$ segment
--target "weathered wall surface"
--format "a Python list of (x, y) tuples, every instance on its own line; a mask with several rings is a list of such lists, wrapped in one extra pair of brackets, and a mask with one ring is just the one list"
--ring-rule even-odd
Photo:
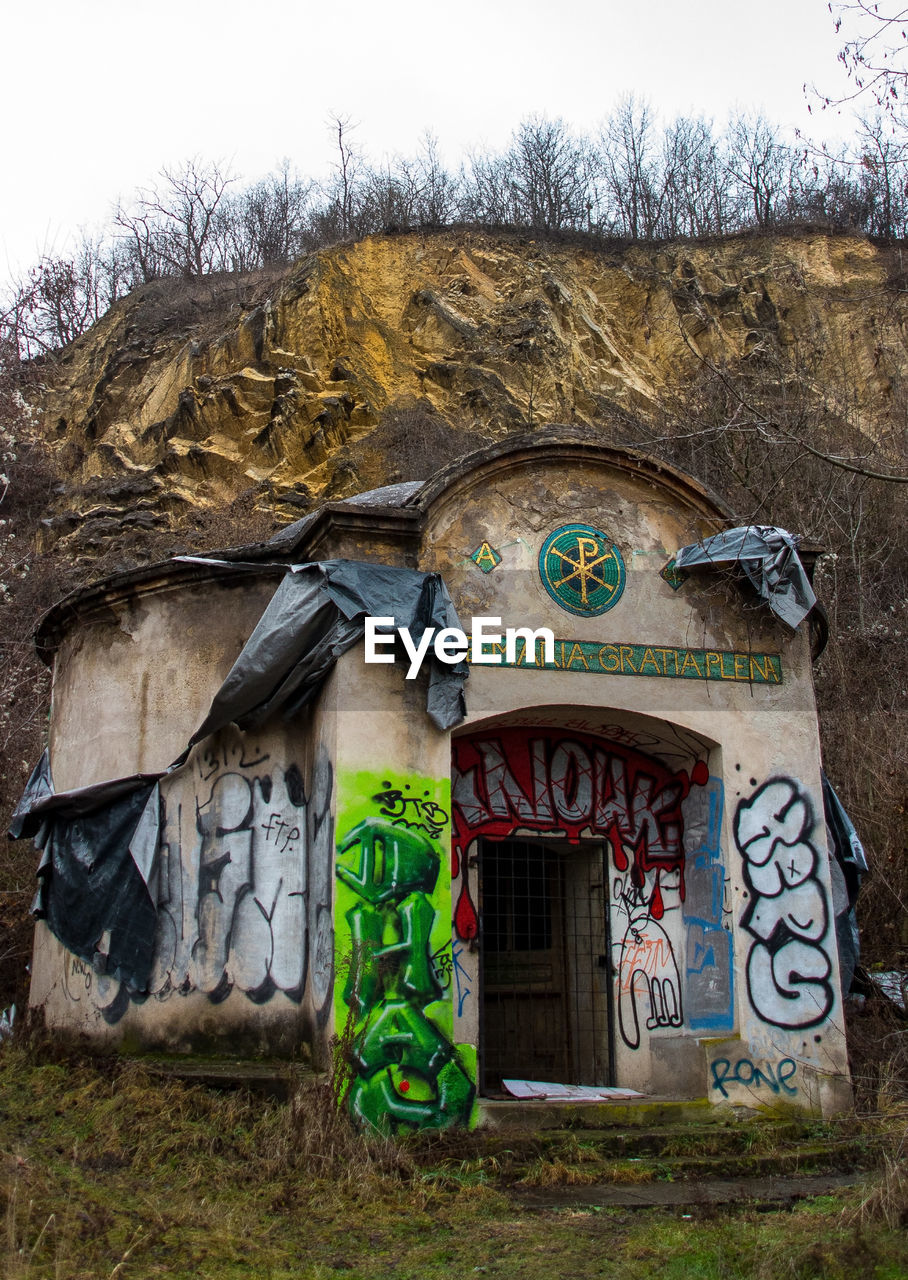
[(600, 424), (622, 408), (647, 418), (666, 391), (688, 385), (703, 358), (721, 363), (752, 355), (779, 361), (780, 373), (834, 415), (840, 409), (871, 434), (885, 429), (905, 357), (904, 294), (886, 288), (891, 266), (885, 252), (858, 238), (815, 234), (737, 239), (705, 245), (592, 249), (452, 231), (444, 234), (377, 237), (324, 251), (297, 263), (260, 297), (238, 296), (228, 280), (175, 288), (152, 285), (123, 301), (49, 371), (48, 420), (69, 450), (74, 492), (64, 500), (48, 537), (72, 538), (74, 547), (97, 549), (112, 537), (163, 526), (174, 512), (215, 507), (253, 487), (288, 520), (318, 496), (355, 492), (392, 480), (400, 460), (371, 450), (369, 436), (389, 402), (421, 398), (469, 430), (494, 437), (552, 422)]
[[(323, 1065), (327, 1060), (333, 985), (333, 883), (335, 718), (331, 711), (333, 684), (330, 680), (302, 729), (279, 723), (246, 735), (231, 727), (197, 745), (184, 767), (160, 782), (158, 844), (149, 889), (157, 908), (154, 962), (146, 998), (131, 996), (126, 987), (64, 950), (43, 925), (38, 925), (31, 1003), (42, 1008), (48, 1025), (110, 1041), (179, 1052), (215, 1048), (227, 1053), (298, 1052), (305, 1043)], [(210, 581), (205, 588), (129, 597), (71, 637), (62, 654), (55, 689), (51, 760), (58, 791), (165, 766), (182, 751), (273, 591), (274, 581), (250, 578), (232, 589)]]
[[(425, 558), (442, 569), (461, 614), (501, 617), (503, 626), (548, 626), (557, 636), (555, 662), (470, 667), (468, 727), (454, 739), (454, 923), (464, 986), (479, 990), (477, 835), (543, 832), (604, 841), (608, 852), (616, 1081), (659, 1092), (708, 1090), (715, 1101), (786, 1102), (831, 1110), (847, 1099), (847, 1074), (809, 649), (804, 627), (795, 634), (719, 575), (673, 584), (662, 573), (677, 544), (705, 533), (708, 506), (703, 498), (613, 467), (550, 460), (543, 465), (487, 466), (453, 483), (432, 502)], [(546, 588), (545, 549), (558, 527), (598, 530), (623, 562), (623, 577), (603, 612), (582, 613), (575, 599)], [(576, 549), (559, 563), (575, 579), (585, 553)], [(715, 1053), (707, 1076), (704, 1041), (724, 1042)]]
[(202, 591), (122, 594), (65, 636), (54, 662), (53, 700), (49, 741), (57, 791), (87, 785), (131, 773), (163, 770), (177, 757), (207, 714), (213, 695), (226, 676), (273, 593), (279, 578), (262, 577), (228, 585), (209, 580)]
[[(435, 728), (425, 712), (426, 676), (408, 682), (403, 664), (366, 665), (361, 646), (343, 655), (312, 713), (252, 735), (226, 731), (199, 745), (187, 766), (161, 784), (156, 961), (149, 997), (140, 1003), (41, 936), (32, 995), (52, 1023), (112, 1038), (184, 1049), (202, 1041), (290, 1053), (306, 1042), (323, 1062), (332, 1031), (340, 1035), (351, 1069), (350, 1105), (359, 1116), (409, 1127), (473, 1122), (489, 1034), (481, 1019), (489, 967), (483, 951), (483, 839), (545, 836), (564, 860), (567, 911), (584, 902), (591, 929), (570, 964), (585, 967), (589, 1020), (569, 1025), (590, 1081), (755, 1105), (782, 1102), (830, 1112), (847, 1099), (847, 1074), (808, 635), (788, 629), (729, 576), (709, 573), (679, 582), (667, 566), (678, 545), (710, 531), (720, 514), (705, 492), (679, 475), (571, 433), (478, 454), (469, 469), (444, 471), (421, 495), (422, 569), (441, 570), (462, 619), (501, 618), (503, 627), (549, 627), (557, 638), (552, 661), (526, 641), (495, 665), (473, 664), (467, 686), (468, 717), (453, 737)], [(168, 762), (198, 722), (274, 586), (251, 575), (233, 586), (215, 580), (116, 593), (65, 641), (55, 692), (54, 767), (66, 787)], [(81, 725), (110, 726), (112, 748), (80, 743)], [(361, 510), (335, 514), (362, 533)], [(409, 556), (413, 522), (399, 535)]]

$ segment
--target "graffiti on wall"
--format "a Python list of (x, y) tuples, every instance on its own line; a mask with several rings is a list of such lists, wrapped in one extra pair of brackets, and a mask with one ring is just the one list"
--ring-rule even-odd
[[(160, 837), (150, 887), (158, 903), (156, 933), (148, 995), (160, 999), (200, 991), (216, 1004), (236, 989), (254, 1003), (264, 1003), (279, 991), (299, 1005), (309, 980), (314, 1010), (320, 1022), (326, 1020), (333, 972), (333, 924), (331, 910), (331, 875), (333, 832), (330, 805), (333, 780), (331, 762), (320, 752), (313, 769), (311, 801), (307, 800), (302, 775), (295, 763), (283, 768), (235, 731), (228, 731), (206, 742), (191, 760), (191, 773), (176, 776), (162, 787)], [(122, 1018), (131, 1000), (144, 999), (109, 979), (97, 986), (94, 997), (108, 1023)], [(65, 989), (74, 987), (68, 974)]]
[(711, 1088), (717, 1091), (723, 1099), (728, 1099), (732, 1086), (741, 1086), (749, 1090), (765, 1090), (777, 1095), (795, 1096), (799, 1089), (792, 1081), (797, 1072), (797, 1063), (788, 1056), (774, 1063), (764, 1060), (757, 1063), (747, 1056), (735, 1058), (716, 1058), (710, 1063)]
[(808, 1028), (825, 1020), (833, 1006), (832, 965), (826, 943), (829, 921), (827, 894), (818, 876), (820, 857), (812, 839), (816, 823), (812, 800), (797, 781), (784, 776), (770, 779), (738, 803), (734, 821), (734, 837), (743, 860), (743, 874), (751, 896), (740, 923), (754, 938), (746, 966), (747, 990), (752, 1007), (763, 1021), (782, 1028)]
[(681, 980), (671, 941), (663, 926), (645, 909), (632, 916), (621, 942), (618, 969), (618, 1009), (619, 1029), (623, 1041), (631, 1049), (639, 1048), (641, 1040), (641, 1011), (645, 1011), (646, 1030), (681, 1026), (683, 1022)]
[(334, 975), (333, 873), (334, 855), (334, 823), (331, 807), (334, 779), (333, 767), (325, 747), (318, 747), (312, 771), (310, 797), (307, 811), (308, 953), (311, 959), (309, 980), (311, 996), (318, 1024), (324, 1025), (330, 1012)]
[(691, 1029), (715, 1032), (732, 1029), (734, 1022), (733, 951), (727, 877), (721, 859), (720, 838), (723, 809), (723, 787), (720, 779), (712, 777), (704, 787), (692, 793), (684, 807), (688, 850), (685, 867), (685, 895), (683, 906), (685, 945), (685, 984), (687, 1021)]
[[(197, 884), (185, 884), (182, 843), (168, 861), (178, 871), (175, 893), (169, 882), (159, 908), (156, 964), (158, 980), (177, 989), (186, 982), (216, 1001), (224, 998), (235, 985), (257, 1004), (268, 1000), (278, 988), (299, 1002), (305, 983), (305, 792), (298, 767), (267, 769), (267, 759), (224, 763), (225, 753), (209, 751), (197, 762), (199, 767), (211, 766), (199, 781), (194, 799), (195, 849), (189, 865), (198, 868)], [(173, 828), (165, 824), (165, 841)]]
[(439, 841), (448, 832), (447, 783), (421, 778), (392, 779), (370, 774), (355, 774), (342, 779), (343, 834), (337, 842), (336, 962), (347, 978), (337, 996), (337, 1018), (351, 1073), (349, 1104), (352, 1115), (374, 1127), (417, 1128), (469, 1123), (475, 1094), (475, 1062), (468, 1047), (452, 1043), (452, 977), (460, 984), (458, 961), (451, 947), (450, 887)]
[(685, 771), (673, 772), (653, 758), (628, 747), (576, 733), (565, 735), (521, 729), (501, 729), (492, 734), (455, 740), (453, 773), (454, 875), (461, 874), (464, 855), (476, 836), (506, 837), (518, 830), (562, 833), (571, 841), (583, 835), (598, 835), (609, 841), (615, 868), (629, 872), (633, 884), (641, 890), (652, 871), (653, 916), (660, 918), (661, 875), (684, 867), (682, 803), (692, 784), (703, 785), (709, 775), (704, 765), (698, 764), (690, 778)]
[(629, 1048), (637, 1049), (641, 1041), (641, 1016), (648, 1030), (682, 1025), (683, 1005), (681, 979), (672, 941), (666, 927), (680, 907), (685, 891), (681, 866), (667, 871), (648, 871), (638, 878), (628, 873), (613, 875), (611, 883), (613, 925), (617, 940), (612, 946), (617, 984), (618, 1027), (623, 1041)]
[[(466, 943), (478, 935), (478, 919), (470, 891), (471, 844), (479, 835), (503, 839), (518, 831), (552, 832), (575, 841), (582, 836), (601, 836), (611, 853), (613, 905), (623, 933), (614, 946), (618, 989), (619, 1030), (629, 1048), (639, 1047), (642, 1023), (649, 1029), (683, 1025), (682, 978), (665, 917), (685, 900), (684, 802), (710, 781), (702, 761), (690, 772), (673, 770), (626, 742), (613, 742), (581, 732), (525, 728), (508, 728), (454, 741), (452, 875), (459, 884), (454, 920), (457, 937)], [(721, 808), (715, 816), (716, 861)]]

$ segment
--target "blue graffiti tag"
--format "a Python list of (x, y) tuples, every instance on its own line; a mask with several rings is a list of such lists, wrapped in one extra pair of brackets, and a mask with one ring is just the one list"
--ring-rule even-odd
[(712, 1087), (718, 1089), (726, 1099), (729, 1095), (724, 1083), (737, 1084), (751, 1088), (767, 1087), (776, 1095), (781, 1090), (790, 1095), (798, 1093), (797, 1086), (788, 1083), (797, 1072), (797, 1063), (790, 1058), (783, 1058), (775, 1068), (768, 1062), (759, 1067), (747, 1058), (741, 1058), (733, 1064), (729, 1059), (717, 1059), (711, 1064), (712, 1078)]
[(712, 777), (701, 795), (701, 803), (709, 806), (698, 824), (705, 826), (700, 845), (688, 853), (685, 874), (686, 895), (683, 907), (683, 917), (686, 928), (686, 1007), (691, 1029), (731, 1030), (734, 1022), (732, 940), (730, 931), (723, 927), (725, 872), (722, 861), (720, 838), (723, 810), (723, 787), (720, 779)]
[(460, 962), (460, 957), (463, 949), (454, 944), (452, 948), (453, 967), (457, 991), (457, 1016), (461, 1017), (465, 1000), (471, 993), (471, 989), (466, 985), (469, 975)]

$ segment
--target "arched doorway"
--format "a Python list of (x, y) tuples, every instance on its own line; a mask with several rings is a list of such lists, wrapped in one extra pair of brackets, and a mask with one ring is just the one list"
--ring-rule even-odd
[[(461, 967), (477, 996), (471, 1031), (479, 1048), (480, 1091), (494, 1097), (508, 1078), (602, 1086), (633, 1083), (634, 1060), (649, 1053), (649, 1037), (685, 1033), (685, 991), (692, 981), (685, 947), (689, 930), (685, 912), (685, 818), (708, 807), (706, 747), (666, 725), (663, 738), (613, 725), (610, 736), (565, 727), (496, 725), (454, 739), (452, 782), (454, 934), (462, 955)], [(731, 947), (720, 918), (714, 956)], [(714, 815), (719, 912), (722, 908), (722, 879)], [(686, 851), (706, 845), (705, 829), (695, 831)]]

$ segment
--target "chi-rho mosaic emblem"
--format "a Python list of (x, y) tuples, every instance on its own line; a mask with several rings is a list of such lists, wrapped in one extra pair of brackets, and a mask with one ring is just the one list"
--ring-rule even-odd
[(619, 550), (604, 533), (584, 524), (568, 524), (555, 530), (546, 538), (539, 555), (539, 572), (546, 591), (563, 609), (580, 616), (595, 616), (605, 612), (616, 604), (625, 587), (625, 567)]

